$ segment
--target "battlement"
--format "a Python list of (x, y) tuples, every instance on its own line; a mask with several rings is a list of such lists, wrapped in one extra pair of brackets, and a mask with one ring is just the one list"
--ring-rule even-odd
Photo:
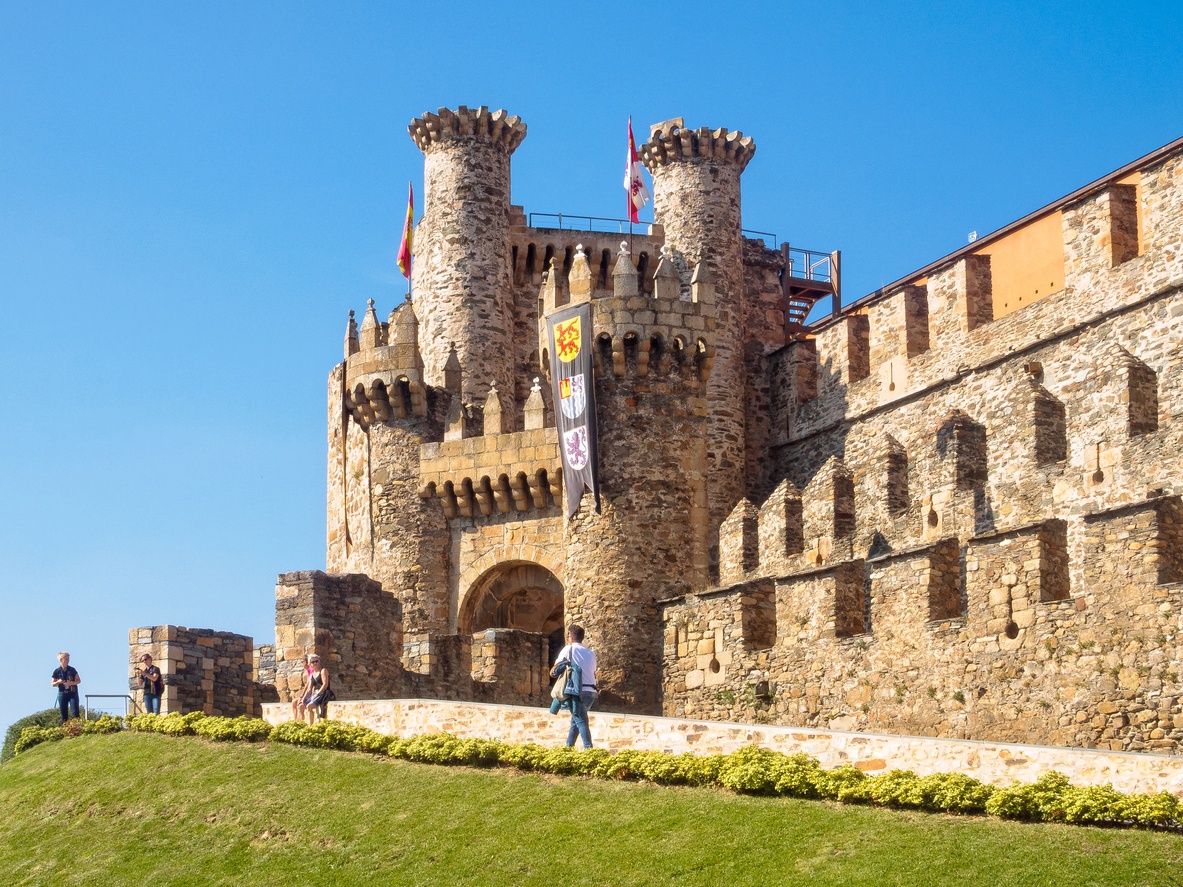
[(652, 173), (659, 166), (678, 162), (703, 159), (733, 162), (742, 171), (753, 157), (756, 149), (755, 141), (738, 131), (730, 132), (725, 128), (711, 130), (708, 126), (693, 130), (682, 128), (682, 119), (678, 118), (663, 124), (654, 125), (648, 141), (640, 146), (638, 152), (643, 163)]
[(548, 509), (562, 500), (562, 475), (556, 428), (552, 427), (425, 444), (420, 447), (420, 497), (426, 500), (438, 497), (448, 519)]
[(464, 138), (478, 139), (503, 145), (508, 153), (512, 153), (523, 141), (528, 129), (519, 116), (511, 116), (504, 110), (490, 111), (486, 105), (474, 110), (462, 105), (456, 110), (441, 108), (435, 113), (427, 112), (410, 123), (408, 130), (413, 141), (425, 154), (435, 146), (446, 141)]
[(816, 430), (817, 420), (840, 402), (847, 417), (910, 396), (1012, 354), (1086, 327), (1155, 295), (1183, 285), (1178, 219), (1183, 216), (1183, 140), (1178, 141), (844, 308), (842, 312), (808, 328), (817, 353), (815, 373), (823, 382), (811, 393), (798, 393), (798, 403), (817, 397), (823, 402), (782, 421), (795, 427), (787, 439)]
[(622, 377), (631, 371), (638, 377), (674, 375), (705, 383), (713, 367), (716, 309), (712, 272), (701, 264), (694, 269), (688, 291), (684, 290), (674, 258), (666, 247), (654, 272), (652, 296), (641, 292), (638, 273), (626, 243), (622, 243), (612, 274), (612, 292), (598, 295), (594, 292), (592, 272), (581, 244), (577, 246), (565, 287), (561, 285), (559, 273), (553, 260), (540, 292), (539, 342), (542, 367), (548, 369), (545, 316), (569, 304), (591, 301), (596, 344), (595, 361), (596, 371)]
[[(566, 229), (528, 227), (523, 224), (511, 229), (513, 280), (515, 286), (530, 289), (532, 296), (548, 276), (552, 263), (558, 268), (557, 280), (562, 283), (570, 273), (577, 252), (581, 246), (590, 267), (593, 293), (612, 292), (613, 276), (620, 252), (620, 234)], [(660, 225), (651, 225), (647, 234), (631, 234), (628, 249), (637, 273), (639, 291), (651, 294), (653, 287), (653, 272), (664, 241), (664, 233)]]
[(379, 323), (371, 298), (360, 331), (356, 325), (352, 310), (347, 328), (344, 391), (344, 407), (354, 421), (365, 430), (376, 421), (426, 415), (428, 407), (428, 392), (423, 383), (423, 367), (418, 345), (417, 322), (412, 304), (408, 301), (392, 311), (387, 322)]

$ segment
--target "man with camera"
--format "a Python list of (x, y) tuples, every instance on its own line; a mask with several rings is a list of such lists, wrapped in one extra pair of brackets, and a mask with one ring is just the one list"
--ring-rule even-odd
[(143, 694), (144, 713), (160, 714), (161, 699), (163, 692), (163, 680), (161, 670), (153, 664), (152, 656), (146, 652), (140, 659), (141, 665), (136, 668), (135, 673), (140, 682)]

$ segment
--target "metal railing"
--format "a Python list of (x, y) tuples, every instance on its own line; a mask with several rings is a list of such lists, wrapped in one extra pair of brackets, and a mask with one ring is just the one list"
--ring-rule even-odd
[[(134, 697), (128, 694), (85, 694), (85, 699), (83, 713), (84, 720), (89, 720), (92, 707), (91, 699), (118, 699), (123, 700), (124, 717), (130, 714), (135, 714), (139, 712), (139, 707)], [(116, 712), (109, 712), (102, 708), (94, 707), (102, 714), (113, 714)]]
[[(742, 229), (741, 234), (750, 239), (762, 239), (767, 238), (771, 239), (771, 245), (765, 240), (765, 246), (774, 249), (779, 248), (779, 242), (776, 234), (769, 232), (759, 231), (752, 229)], [(756, 238), (751, 236), (756, 234)]]
[(835, 282), (833, 254), (817, 252), (804, 249), (790, 247), (787, 252), (786, 261), (786, 275), (793, 278), (831, 283)]
[[(553, 228), (559, 230), (571, 230), (626, 234), (629, 233), (630, 225), (634, 228), (640, 228), (643, 233), (654, 222), (642, 220), (632, 224), (628, 219), (621, 219), (557, 213), (529, 213), (528, 218), (528, 227), (538, 227)], [(557, 220), (557, 225), (535, 225), (535, 218)], [(587, 227), (576, 227), (572, 225), (572, 221), (582, 223), (587, 223)]]

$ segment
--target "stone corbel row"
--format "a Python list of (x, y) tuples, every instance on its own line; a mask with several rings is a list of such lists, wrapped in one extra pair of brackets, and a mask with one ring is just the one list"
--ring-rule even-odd
[(462, 105), (456, 111), (446, 108), (440, 108), (437, 113), (426, 112), (419, 118), (413, 119), (408, 128), (411, 138), (422, 151), (426, 152), (433, 143), (459, 137), (485, 137), (504, 145), (509, 152), (514, 151), (526, 136), (527, 128), (519, 116), (511, 116), (504, 110), (490, 111), (486, 105), (474, 110)]
[(742, 171), (755, 153), (755, 141), (738, 131), (730, 132), (725, 128), (712, 130), (707, 126), (697, 130), (683, 129), (673, 124), (667, 132), (659, 129), (652, 133), (648, 142), (639, 147), (639, 155), (645, 166), (651, 171), (657, 166), (685, 159), (699, 157), (736, 162)]
[(598, 338), (594, 358), (596, 373), (603, 373), (606, 368), (606, 357), (610, 355), (611, 371), (618, 378), (626, 375), (630, 351), (635, 351), (636, 376), (645, 378), (652, 372), (659, 376), (668, 375), (671, 371), (683, 375), (692, 374), (700, 382), (706, 382), (712, 370), (715, 357), (715, 347), (704, 339), (700, 339), (695, 343), (686, 342), (679, 337), (667, 345), (659, 335), (647, 338), (634, 334), (627, 334), (611, 337), (604, 333)]
[(368, 385), (360, 381), (350, 390), (345, 390), (344, 405), (350, 416), (361, 428), (368, 429), (375, 421), (382, 422), (414, 416), (425, 416), (427, 409), (426, 390), (420, 381), (401, 379), (390, 390), (382, 379), (372, 379)]
[(562, 493), (561, 469), (556, 468), (551, 471), (541, 468), (529, 475), (522, 471), (512, 478), (504, 474), (494, 479), (485, 476), (474, 482), (469, 476), (457, 481), (448, 480), (440, 484), (429, 482), (420, 491), (420, 497), (426, 501), (436, 497), (440, 500), (446, 517), (450, 520), (458, 517), (489, 516), (496, 512), (506, 515), (512, 511), (525, 512), (531, 509), (544, 509), (561, 501)]

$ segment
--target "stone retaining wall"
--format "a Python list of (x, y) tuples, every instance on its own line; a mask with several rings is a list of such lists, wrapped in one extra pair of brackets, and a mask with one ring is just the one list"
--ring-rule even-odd
[[(751, 744), (790, 754), (803, 751), (828, 768), (850, 763), (871, 774), (893, 769), (909, 769), (922, 776), (940, 772), (960, 772), (994, 785), (1033, 781), (1051, 769), (1064, 774), (1074, 783), (1084, 785), (1110, 783), (1121, 792), (1183, 792), (1183, 758), (1175, 757), (1013, 744), (743, 724), (730, 724), (592, 711), (589, 721), (595, 745), (614, 750), (629, 748), (704, 755), (727, 753)], [(557, 746), (564, 743), (570, 719), (566, 715), (550, 716), (547, 709), (412, 699), (330, 703), (329, 717), (391, 735), (408, 736), (445, 732), (462, 737)], [(263, 717), (275, 725), (291, 718), (286, 704), (264, 704)]]

